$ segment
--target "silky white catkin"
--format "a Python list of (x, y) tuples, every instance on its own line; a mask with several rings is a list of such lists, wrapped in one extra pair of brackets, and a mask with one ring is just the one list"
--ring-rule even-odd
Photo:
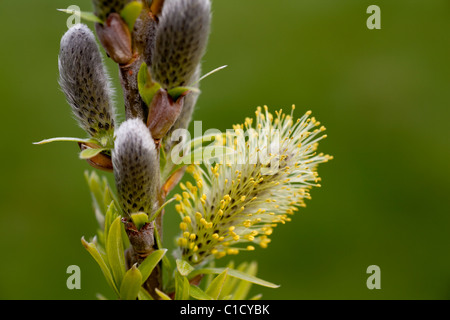
[(156, 202), (156, 197), (159, 173), (159, 165), (157, 153), (153, 139), (146, 125), (138, 118), (126, 120), (116, 131), (116, 135), (115, 146), (112, 153), (112, 159), (116, 184), (119, 197), (119, 201), (125, 214), (129, 214), (140, 212), (151, 214), (153, 206)]
[(111, 87), (96, 40), (94, 35), (86, 25), (78, 24), (69, 29), (64, 35), (61, 40), (58, 64), (60, 76), (59, 83), (76, 118), (80, 126), (89, 133), (92, 137), (98, 137), (113, 131), (115, 123), (115, 114), (112, 99), (113, 93)]
[(160, 83), (164, 88), (169, 89), (181, 86), (191, 85), (193, 76), (204, 54), (210, 30), (211, 14), (211, 4), (209, 0), (166, 0), (162, 12), (156, 34), (156, 38), (155, 49), (152, 61), (152, 75), (156, 81)]

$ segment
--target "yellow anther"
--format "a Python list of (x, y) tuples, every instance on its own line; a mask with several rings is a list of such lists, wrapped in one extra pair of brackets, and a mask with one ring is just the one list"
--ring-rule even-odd
[(181, 222), (179, 226), (182, 231), (183, 229), (183, 231), (187, 229), (187, 224), (183, 222)]
[(183, 219), (183, 223), (184, 221), (185, 223), (190, 224), (191, 222), (191, 218), (189, 216), (185, 216)]
[(178, 244), (181, 246), (186, 246), (188, 242), (187, 241), (185, 238), (179, 238), (178, 240)]

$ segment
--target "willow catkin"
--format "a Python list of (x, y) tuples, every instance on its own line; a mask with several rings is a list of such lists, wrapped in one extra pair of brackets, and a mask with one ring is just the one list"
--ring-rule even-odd
[(133, 213), (142, 212), (150, 214), (156, 201), (156, 196), (158, 184), (159, 170), (159, 165), (157, 153), (154, 142), (147, 127), (140, 119), (135, 118), (125, 121), (116, 131), (116, 135), (115, 146), (112, 153), (112, 159), (116, 184), (120, 202), (124, 213), (129, 215)]
[(111, 87), (94, 34), (90, 30), (86, 25), (78, 24), (68, 30), (64, 35), (61, 40), (58, 64), (60, 76), (59, 83), (76, 118), (80, 126), (89, 133), (92, 137), (100, 137), (106, 134), (112, 134), (115, 122), (115, 114), (112, 99), (112, 91)]
[(190, 85), (193, 77), (204, 53), (208, 39), (210, 29), (211, 13), (211, 5), (209, 0), (166, 0), (161, 15), (156, 33), (156, 38), (153, 57), (152, 58), (152, 77), (166, 89), (171, 89), (176, 87)]

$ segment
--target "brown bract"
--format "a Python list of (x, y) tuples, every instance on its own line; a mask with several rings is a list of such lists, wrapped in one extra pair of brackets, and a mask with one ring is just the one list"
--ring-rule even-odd
[(111, 13), (104, 24), (96, 23), (95, 27), (99, 40), (109, 56), (114, 61), (119, 64), (128, 64), (133, 57), (131, 35), (127, 25), (117, 13)]

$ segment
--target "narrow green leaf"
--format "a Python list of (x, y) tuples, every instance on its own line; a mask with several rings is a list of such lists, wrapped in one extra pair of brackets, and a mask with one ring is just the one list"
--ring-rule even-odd
[(92, 139), (87, 139), (68, 137), (55, 137), (57, 138), (52, 138), (43, 140), (38, 142), (35, 142), (32, 144), (39, 145), (55, 142), (72, 142), (91, 143), (96, 143), (96, 141)]
[(139, 16), (141, 12), (143, 7), (143, 2), (133, 1), (129, 3), (122, 9), (122, 10), (120, 14), (123, 19), (127, 24), (129, 28), (130, 31), (133, 31), (136, 20)]
[(117, 214), (116, 206), (113, 200), (110, 204), (107, 208), (105, 215), (104, 229), (105, 239), (108, 239), (108, 236), (111, 225), (116, 218), (119, 217), (118, 212)]
[(172, 300), (169, 296), (157, 288), (155, 288), (155, 291), (162, 300)]
[[(252, 285), (252, 283), (248, 281), (245, 280), (241, 280), (236, 289), (234, 292), (233, 298), (236, 300), (242, 300), (246, 299)], [(244, 273), (250, 276), (255, 276), (257, 273), (257, 264), (256, 262), (252, 262), (246, 269)]]
[[(238, 279), (233, 277), (227, 277), (227, 278), (222, 289), (219, 299), (222, 300), (229, 296), (231, 295), (234, 290), (236, 286), (241, 280)], [(234, 263), (235, 262), (231, 261), (227, 264), (227, 268), (232, 269), (234, 269)], [(243, 271), (241, 270), (245, 270), (246, 265), (243, 265), (247, 263), (243, 262), (237, 269)]]
[(183, 276), (177, 271), (175, 274), (175, 300), (188, 300), (189, 298), (189, 294), (190, 286), (189, 282), (187, 278)]
[[(242, 272), (233, 269), (228, 269), (230, 270), (228, 272), (229, 276), (248, 281), (255, 284), (270, 288), (277, 288), (280, 286), (275, 284), (274, 284), (256, 277), (248, 275)], [(225, 269), (226, 268), (203, 268), (205, 269), (200, 269), (196, 270), (191, 273), (190, 272), (189, 278), (193, 279), (192, 278), (199, 274), (218, 274), (222, 273)]]
[(193, 267), (187, 262), (185, 260), (177, 259), (176, 261), (177, 269), (183, 277), (184, 276), (188, 276), (190, 272), (194, 271), (194, 267)]
[(142, 275), (135, 263), (125, 274), (121, 285), (120, 292), (120, 298), (123, 300), (136, 300), (141, 287), (142, 279)]
[(194, 85), (198, 83), (209, 76), (227, 67), (227, 65), (226, 65), (219, 67), (211, 71), (204, 75), (198, 80), (195, 83), (194, 81)]
[(94, 14), (95, 13), (89, 12), (82, 12), (74, 10), (68, 9), (57, 9), (58, 11), (66, 13), (71, 15), (75, 15), (80, 17), (81, 19), (86, 20), (92, 22), (103, 24), (103, 21)]
[(143, 62), (138, 73), (138, 89), (141, 97), (148, 107), (151, 103), (155, 95), (161, 87), (157, 82), (152, 81), (150, 72), (149, 72), (147, 64)]
[(108, 259), (109, 264), (117, 287), (121, 287), (122, 280), (125, 274), (125, 263), (124, 250), (122, 236), (122, 225), (120, 217), (117, 217), (111, 225), (108, 234), (106, 245), (106, 252)]
[(229, 269), (227, 268), (214, 279), (206, 290), (205, 293), (213, 299), (216, 300), (218, 299), (221, 292), (223, 286), (227, 277), (227, 274)]
[(100, 153), (109, 149), (104, 148), (100, 148), (96, 149), (92, 148), (87, 148), (80, 152), (80, 158), (83, 159), (88, 159), (92, 158), (96, 156)]
[(141, 300), (154, 300), (152, 296), (149, 293), (149, 292), (142, 287), (141, 286), (138, 294), (138, 299)]
[(139, 265), (139, 269), (142, 275), (142, 285), (147, 280), (153, 270), (157, 265), (159, 262), (163, 257), (167, 251), (167, 249), (160, 249), (153, 252)]
[[(163, 268), (167, 270), (172, 270), (172, 266), (169, 259), (168, 259), (166, 255), (164, 255), (162, 259), (163, 263)], [(154, 227), (155, 231), (155, 238), (157, 246), (160, 249), (162, 249), (162, 244), (161, 240), (159, 236), (159, 232), (157, 228), (156, 223)]]
[(166, 206), (170, 203), (176, 199), (174, 198), (172, 198), (168, 200), (148, 219), (148, 222), (151, 222), (155, 220), (160, 213), (161, 213), (165, 206)]
[(96, 247), (94, 243), (88, 243), (83, 237), (81, 240), (82, 244), (91, 255), (98, 264), (100, 267), (105, 277), (107, 282), (114, 291), (119, 295), (119, 292), (113, 280), (113, 277), (105, 261), (100, 253)]
[(202, 290), (198, 287), (193, 285), (190, 285), (190, 289), (189, 292), (191, 297), (198, 300), (214, 300)]

